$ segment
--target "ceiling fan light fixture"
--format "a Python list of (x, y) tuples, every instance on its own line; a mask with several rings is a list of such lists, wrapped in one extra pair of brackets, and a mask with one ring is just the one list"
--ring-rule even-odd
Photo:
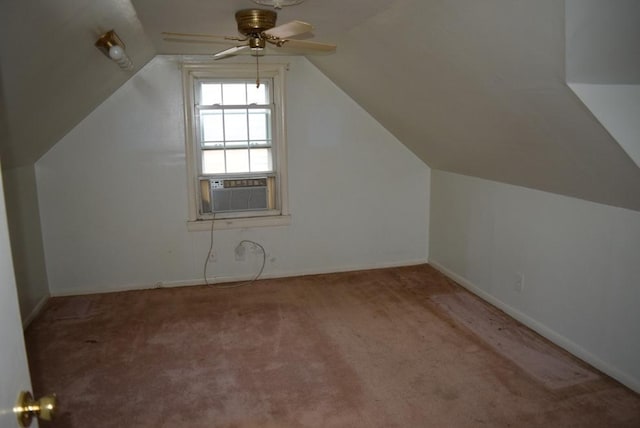
[(253, 2), (260, 5), (271, 6), (276, 9), (281, 9), (284, 7), (296, 5), (301, 3), (305, 0), (253, 0)]
[(264, 39), (258, 36), (259, 37), (251, 37), (249, 40), (249, 46), (251, 51), (251, 55), (254, 56), (262, 56), (264, 55), (265, 41)]

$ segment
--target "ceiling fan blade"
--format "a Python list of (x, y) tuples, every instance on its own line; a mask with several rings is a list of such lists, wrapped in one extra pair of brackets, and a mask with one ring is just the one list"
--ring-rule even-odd
[(238, 46), (232, 47), (216, 53), (213, 56), (214, 59), (221, 59), (226, 57), (235, 55), (239, 52), (249, 47), (249, 45), (242, 45)]
[(164, 42), (184, 44), (217, 44), (230, 45), (228, 44), (237, 45), (237, 41), (242, 41), (246, 40), (235, 36), (225, 36), (197, 33), (186, 33), (166, 32), (162, 32)]
[(165, 37), (162, 41), (173, 43), (199, 44), (234, 44), (238, 42), (231, 40), (226, 40), (220, 39), (221, 40), (208, 39), (210, 40), (204, 39), (197, 39), (177, 38)]
[(195, 39), (216, 40), (214, 39), (223, 40), (240, 40), (240, 38), (233, 36), (225, 36), (208, 34), (200, 33), (190, 33), (168, 32), (162, 32), (161, 34), (166, 38), (174, 39), (183, 38), (191, 39)]
[(303, 53), (318, 53), (322, 52), (327, 53), (334, 52), (337, 47), (335, 44), (315, 42), (303, 40), (293, 40), (289, 39), (280, 47), (281, 49), (299, 51)]
[(268, 30), (264, 31), (264, 33), (270, 36), (275, 37), (282, 39), (309, 32), (313, 30), (313, 26), (311, 24), (301, 21), (296, 20), (272, 28)]

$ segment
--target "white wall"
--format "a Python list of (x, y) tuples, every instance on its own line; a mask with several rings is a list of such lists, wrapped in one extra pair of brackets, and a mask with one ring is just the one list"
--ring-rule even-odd
[[(557, 343), (636, 390), (640, 390), (640, 212), (632, 211), (524, 188), (433, 170), (431, 195), (430, 262), (452, 276), (466, 286)], [(524, 290), (516, 291), (517, 273), (524, 273)]]
[[(83, 293), (151, 286), (159, 282), (166, 284), (202, 283), (203, 265), (209, 245), (209, 232), (187, 232), (187, 192), (180, 70), (177, 57), (157, 57), (87, 117), (36, 164), (36, 170), (48, 277), (52, 294)], [(264, 245), (269, 256), (264, 276), (279, 276), (417, 263), (427, 260), (428, 232), (429, 169), (304, 58), (279, 58), (291, 64), (287, 77), (287, 105), (290, 212), (292, 216), (291, 226), (215, 231), (213, 238), (217, 261), (209, 265), (209, 276), (224, 280), (252, 277), (260, 267), (261, 255), (249, 252), (245, 262), (235, 262), (233, 249), (241, 239), (252, 239)]]
[(40, 223), (39, 210), (34, 166), (27, 166), (3, 171), (6, 206), (11, 243), (11, 247), (20, 308), (23, 324), (28, 324), (49, 296)]

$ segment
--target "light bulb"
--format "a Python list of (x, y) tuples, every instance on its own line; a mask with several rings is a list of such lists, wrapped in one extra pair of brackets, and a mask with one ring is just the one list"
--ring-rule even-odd
[(122, 69), (128, 71), (133, 70), (133, 64), (125, 50), (124, 43), (119, 38), (113, 30), (111, 30), (104, 34), (95, 42), (95, 46), (118, 65)]
[(109, 56), (118, 64), (121, 69), (129, 71), (133, 69), (133, 65), (132, 62), (122, 47), (117, 45), (112, 45), (109, 50)]
[(114, 45), (110, 47), (109, 51), (109, 55), (112, 59), (117, 61), (123, 58), (125, 54), (123, 49), (119, 46), (118, 45)]

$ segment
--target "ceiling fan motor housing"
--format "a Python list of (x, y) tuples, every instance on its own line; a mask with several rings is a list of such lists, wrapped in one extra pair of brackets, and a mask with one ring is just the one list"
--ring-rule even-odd
[(235, 16), (239, 33), (247, 36), (259, 34), (276, 26), (277, 13), (273, 11), (260, 9), (244, 9), (236, 12)]

